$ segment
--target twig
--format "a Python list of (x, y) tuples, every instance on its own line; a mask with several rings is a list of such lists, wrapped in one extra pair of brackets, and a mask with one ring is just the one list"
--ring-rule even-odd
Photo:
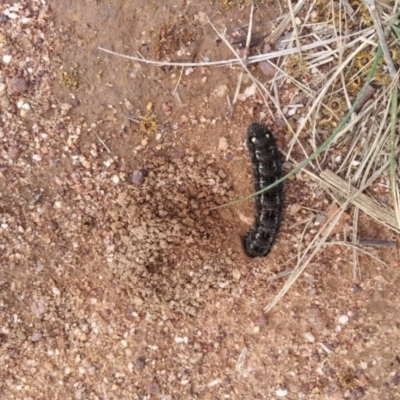
[(174, 96), (176, 92), (182, 77), (184, 69), (184, 66), (183, 68), (182, 66), (181, 71), (179, 78), (175, 87), (172, 93)]
[[(306, 0), (299, 0), (296, 4), (292, 10), (292, 13), (288, 14), (281, 23), (278, 27), (271, 35), (266, 38), (265, 42), (273, 44), (277, 42), (280, 37), (282, 36), (283, 32), (287, 29), (290, 24), (292, 20), (292, 15), (296, 15), (304, 4)], [(294, 53), (301, 51), (301, 49), (299, 48)], [(303, 49), (304, 51), (304, 46)]]
[(243, 60), (244, 64), (247, 64), (247, 62), (252, 33), (253, 20), (254, 8), (254, 0), (252, 0), (250, 11), (249, 25), (248, 30), (247, 39), (245, 48)]
[[(378, 38), (380, 46), (381, 46), (384, 58), (389, 70), (389, 73), (392, 79), (395, 80), (397, 74), (396, 69), (390, 55), (389, 49), (387, 45), (384, 33), (382, 27), (382, 25), (379, 14), (377, 10), (375, 0), (362, 0), (367, 7), (372, 18), (374, 23), (375, 28)], [(397, 79), (397, 87), (400, 88), (400, 81)]]
[(288, 270), (280, 272), (266, 279), (269, 281), (271, 281), (276, 280), (289, 275), (293, 273), (294, 270)]
[[(205, 62), (174, 62), (151, 60), (140, 57), (131, 56), (113, 51), (100, 47), (98, 47), (99, 50), (119, 57), (160, 67), (165, 66), (179, 67), (224, 66), (234, 64), (239, 64), (240, 62), (237, 58), (233, 59), (215, 61)], [(250, 64), (262, 61), (298, 53), (300, 49), (296, 47), (294, 48), (286, 49), (268, 53), (252, 56), (248, 58), (247, 63)], [(316, 42), (308, 44), (302, 46), (302, 50), (305, 51), (311, 50), (328, 44), (337, 43), (337, 38), (331, 38), (320, 42)], [(344, 38), (349, 38), (353, 36), (358, 36), (355, 40), (346, 44), (346, 48), (351, 47), (356, 43), (361, 40), (360, 37), (367, 37), (373, 33), (373, 29), (370, 28), (363, 31), (357, 32), (357, 35), (353, 34), (341, 37)]]
[(111, 151), (105, 143), (96, 132), (97, 131), (93, 131), (97, 137), (100, 142), (104, 147), (108, 153), (111, 153)]
[[(353, 195), (359, 190), (353, 187), (329, 170), (325, 170), (320, 173), (321, 183), (327, 184), (329, 188), (333, 189), (341, 193), (344, 198), (349, 190), (352, 197), (351, 202), (367, 214), (387, 227), (400, 234), (400, 230), (397, 224), (396, 217), (393, 211), (388, 208), (378, 203), (373, 199), (366, 195), (361, 193), (356, 197)], [(387, 167), (389, 162), (386, 162), (378, 172), (382, 173)]]
[(361, 239), (358, 240), (358, 245), (376, 247), (381, 247), (392, 248), (396, 248), (396, 242), (391, 241), (387, 240), (381, 240), (361, 238)]

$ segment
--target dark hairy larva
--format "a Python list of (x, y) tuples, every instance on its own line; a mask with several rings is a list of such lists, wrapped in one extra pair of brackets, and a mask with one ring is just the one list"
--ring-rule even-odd
[[(271, 189), (259, 195), (255, 196), (255, 220), (247, 235), (244, 238), (244, 245), (247, 255), (251, 257), (264, 257), (269, 253), (276, 237), (278, 233), (282, 217), (283, 197), (283, 185), (280, 183)], [(247, 146), (250, 154), (253, 173), (255, 191), (258, 191), (272, 184), (281, 178), (282, 172), (280, 156), (275, 140), (272, 134), (266, 126), (258, 123), (254, 123), (249, 126), (247, 133)]]

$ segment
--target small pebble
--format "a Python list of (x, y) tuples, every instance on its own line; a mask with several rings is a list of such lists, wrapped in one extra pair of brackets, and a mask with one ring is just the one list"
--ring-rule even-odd
[(195, 353), (194, 355), (189, 358), (189, 362), (192, 364), (196, 364), (203, 358), (203, 354), (201, 353)]
[(362, 291), (362, 287), (361, 289), (360, 285), (357, 284), (353, 284), (352, 289), (351, 287), (352, 294), (357, 294), (361, 292)]
[(234, 270), (233, 268), (232, 275), (235, 280), (239, 280), (241, 275), (240, 271), (239, 270), (235, 268)]
[(187, 76), (193, 73), (194, 72), (194, 68), (190, 67), (188, 67), (187, 69), (186, 67), (185, 74)]
[(7, 83), (8, 83), (7, 90), (8, 95), (19, 94), (23, 93), (27, 90), (28, 86), (26, 79), (22, 77), (16, 77), (18, 78), (13, 78), (9, 79)]
[(263, 314), (262, 315), (258, 317), (254, 320), (254, 324), (257, 326), (264, 326), (266, 325), (268, 321), (266, 316), (267, 315)]
[(142, 358), (138, 358), (137, 360), (136, 358), (135, 365), (135, 370), (136, 372), (140, 372), (144, 369), (145, 365), (145, 360)]
[(35, 332), (31, 337), (31, 341), (33, 342), (37, 342), (42, 338), (42, 334), (39, 332)]
[(224, 84), (219, 86), (213, 91), (213, 95), (216, 97), (221, 98), (225, 98), (227, 95), (229, 91), (229, 90), (228, 86)]
[(306, 332), (304, 335), (305, 339), (309, 342), (311, 343), (315, 342), (315, 338), (311, 332)]
[(57, 296), (59, 296), (61, 292), (60, 291), (57, 287), (53, 287), (52, 290), (53, 294)]
[(10, 55), (4, 55), (3, 58), (3, 62), (6, 64), (10, 63), (12, 58), (12, 56)]
[(112, 180), (114, 184), (118, 184), (120, 180), (119, 176), (117, 175), (113, 175), (112, 178)]
[(145, 175), (142, 171), (138, 170), (131, 175), (131, 183), (135, 185), (140, 185), (144, 182), (145, 176)]
[(325, 214), (317, 214), (315, 218), (315, 224), (319, 224), (317, 225), (324, 224), (326, 222), (327, 218)]
[(229, 147), (228, 142), (226, 138), (223, 137), (219, 139), (219, 147), (218, 145), (219, 150), (226, 151), (228, 148)]
[(276, 390), (276, 395), (279, 397), (286, 397), (288, 393), (289, 392), (285, 389), (280, 389)]
[(150, 394), (158, 394), (160, 391), (159, 385), (155, 382), (149, 382), (149, 384), (147, 386), (147, 392)]
[(14, 160), (18, 159), (18, 158), (20, 154), (20, 149), (16, 146), (10, 146), (8, 149), (8, 155), (10, 158), (10, 159)]
[(341, 315), (339, 318), (339, 323), (342, 325), (344, 325), (348, 323), (349, 319), (350, 318), (346, 315)]

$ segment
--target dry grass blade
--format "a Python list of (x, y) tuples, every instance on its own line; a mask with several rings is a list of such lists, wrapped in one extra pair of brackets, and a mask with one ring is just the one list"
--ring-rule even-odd
[[(383, 31), (382, 24), (379, 14), (377, 10), (375, 0), (362, 0), (367, 6), (373, 20), (376, 31), (382, 51), (392, 79), (396, 81), (396, 76), (397, 72), (392, 59), (390, 55), (389, 49), (386, 40), (385, 35)], [(398, 88), (400, 87), (400, 83), (397, 81)]]
[[(305, 2), (305, 0), (302, 0), (298, 1), (294, 7), (293, 7), (291, 3), (290, 4), (290, 8), (291, 12), (284, 19), (278, 27), (271, 35), (266, 38), (266, 42), (271, 44), (276, 43), (278, 39), (282, 36), (283, 32), (288, 28), (290, 24), (293, 20), (293, 18), (300, 10), (303, 6)], [(300, 51), (300, 48), (297, 50)]]
[[(387, 207), (380, 204), (375, 200), (361, 192), (356, 198), (355, 195), (358, 191), (355, 187), (348, 185), (350, 184), (329, 170), (321, 171), (321, 183), (330, 189), (334, 190), (337, 193), (343, 198), (347, 198), (349, 192), (351, 197), (351, 203), (376, 220), (398, 233), (400, 233), (400, 229), (394, 211)], [(387, 164), (383, 166), (382, 170), (386, 169), (388, 166)]]

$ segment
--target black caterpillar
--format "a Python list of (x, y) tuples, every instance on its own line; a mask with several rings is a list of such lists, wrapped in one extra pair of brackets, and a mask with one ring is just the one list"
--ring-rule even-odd
[[(282, 217), (283, 197), (283, 184), (281, 183), (269, 190), (255, 197), (255, 221), (250, 230), (244, 239), (244, 245), (246, 253), (251, 257), (262, 257), (268, 254), (278, 233)], [(280, 156), (275, 140), (272, 134), (266, 126), (258, 123), (254, 123), (248, 127), (247, 136), (247, 145), (251, 158), (254, 181), (254, 186), (256, 192), (270, 185), (281, 178), (282, 172)]]

